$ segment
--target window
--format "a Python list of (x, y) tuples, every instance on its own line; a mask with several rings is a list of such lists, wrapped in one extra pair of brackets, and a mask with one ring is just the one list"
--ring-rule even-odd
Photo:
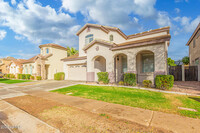
[(195, 64), (198, 65), (199, 63), (199, 58), (196, 58), (195, 60)]
[(110, 41), (111, 41), (115, 40), (113, 39), (113, 35), (110, 35)]
[(193, 48), (195, 48), (196, 42), (195, 37), (193, 40)]
[(47, 55), (49, 52), (49, 48), (47, 48), (46, 51)]
[(88, 44), (93, 41), (93, 34), (90, 34), (86, 36), (85, 39), (85, 45)]
[(143, 73), (150, 72), (154, 72), (154, 55), (152, 54), (143, 54), (142, 57), (142, 71)]

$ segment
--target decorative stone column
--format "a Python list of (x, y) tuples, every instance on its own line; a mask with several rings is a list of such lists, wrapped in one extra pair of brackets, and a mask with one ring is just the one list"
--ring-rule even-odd
[(46, 75), (45, 62), (44, 60), (41, 60), (41, 75), (43, 80), (45, 80), (46, 79)]

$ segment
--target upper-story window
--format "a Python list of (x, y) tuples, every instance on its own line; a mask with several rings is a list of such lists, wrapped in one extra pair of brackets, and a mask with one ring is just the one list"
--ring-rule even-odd
[(110, 41), (113, 41), (114, 40), (113, 35), (110, 35), (109, 39), (110, 37)]
[(49, 48), (46, 49), (46, 54), (49, 54)]
[(85, 39), (85, 44), (88, 44), (93, 41), (93, 34), (90, 34), (86, 36)]
[(195, 37), (193, 40), (193, 48), (195, 48), (196, 42)]

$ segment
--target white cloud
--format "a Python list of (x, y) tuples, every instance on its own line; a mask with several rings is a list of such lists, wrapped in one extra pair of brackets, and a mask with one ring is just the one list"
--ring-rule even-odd
[(157, 23), (160, 27), (167, 26), (172, 26), (171, 19), (170, 20), (169, 16), (167, 12), (158, 12), (158, 17), (156, 21)]
[(180, 30), (181, 31), (189, 33), (194, 32), (195, 29), (200, 22), (200, 16), (199, 16), (192, 20), (190, 17), (183, 16), (185, 17), (177, 17), (173, 19), (175, 22), (180, 23), (181, 28), (179, 28)]
[(14, 38), (17, 40), (22, 40), (26, 38), (24, 36), (16, 35)]
[[(91, 21), (91, 20), (100, 24), (106, 25), (110, 25), (118, 27), (123, 29), (127, 29), (134, 26), (138, 28), (138, 24), (139, 18), (135, 19), (134, 17), (137, 15), (144, 18), (152, 17), (156, 15), (156, 11), (154, 7), (156, 0), (125, 0), (121, 1), (117, 0), (113, 1), (114, 0), (104, 0), (106, 1), (98, 0), (86, 0), (82, 1), (78, 0), (62, 0), (62, 7), (66, 10), (72, 13), (76, 13), (79, 12), (85, 16), (86, 21)], [(130, 14), (134, 15), (131, 19)]]
[(16, 5), (17, 1), (16, 3), (16, 0), (11, 0), (11, 4), (14, 5)]
[(180, 9), (178, 8), (176, 8), (174, 9), (176, 13), (180, 13)]
[(24, 37), (28, 39), (30, 41), (34, 43), (42, 43), (42, 41), (50, 41), (53, 43), (66, 44), (67, 41), (69, 43), (68, 44), (72, 45), (77, 43), (76, 36), (73, 35), (77, 32), (76, 31), (80, 28), (80, 26), (76, 24), (76, 20), (68, 14), (61, 12), (56, 12), (55, 9), (48, 6), (43, 7), (40, 3), (37, 3), (33, 0), (25, 0), (17, 4), (17, 8), (14, 8), (10, 6), (8, 2), (4, 2), (3, 0), (0, 0), (0, 25), (8, 27), (16, 33), (15, 39), (20, 39)]
[(4, 30), (0, 30), (0, 40), (3, 40), (6, 36), (7, 32)]

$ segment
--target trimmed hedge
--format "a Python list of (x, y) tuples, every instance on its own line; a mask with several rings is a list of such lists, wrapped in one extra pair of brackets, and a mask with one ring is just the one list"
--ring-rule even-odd
[(152, 85), (152, 81), (150, 80), (143, 80), (143, 83), (144, 87), (150, 88)]
[(30, 76), (30, 79), (33, 80), (36, 78), (34, 76)]
[(98, 79), (99, 82), (103, 82), (104, 84), (108, 84), (110, 80), (109, 81), (109, 76), (108, 72), (99, 72), (97, 73)]
[(173, 87), (174, 81), (174, 76), (172, 75), (157, 75), (155, 79), (156, 88), (160, 89), (169, 90)]
[(36, 80), (42, 80), (42, 77), (40, 76), (36, 76)]
[(30, 80), (31, 74), (27, 74), (25, 75), (27, 80)]
[(17, 77), (17, 79), (22, 79), (22, 74), (18, 74)]
[(65, 73), (63, 72), (59, 72), (55, 74), (54, 75), (54, 80), (64, 80), (65, 78)]
[(125, 85), (135, 86), (136, 84), (136, 74), (132, 73), (126, 73), (122, 76), (124, 76), (124, 81)]

